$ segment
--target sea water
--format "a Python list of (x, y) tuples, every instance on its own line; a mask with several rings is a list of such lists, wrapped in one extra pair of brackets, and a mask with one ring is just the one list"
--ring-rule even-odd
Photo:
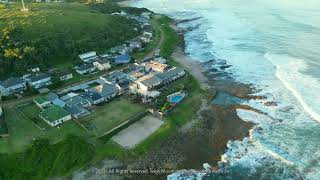
[[(255, 0), (251, 1), (239, 0), (141, 0), (133, 2), (135, 6), (148, 8), (156, 12), (163, 13), (177, 19), (201, 18), (178, 25), (189, 31), (185, 34), (186, 46), (186, 52), (193, 58), (203, 62), (212, 60), (216, 63), (223, 61), (232, 66), (225, 70), (238, 81), (251, 84), (256, 88), (262, 90), (256, 94), (268, 97), (264, 100), (252, 100), (244, 103), (262, 111), (265, 115), (246, 110), (237, 110), (239, 117), (246, 121), (253, 122), (257, 124), (250, 132), (250, 136), (240, 141), (228, 141), (228, 148), (222, 158), (220, 164), (224, 164), (223, 168), (229, 172), (221, 177), (235, 178), (241, 175), (256, 178), (276, 179), (291, 178), (320, 179), (320, 0)], [(269, 101), (276, 102), (275, 106), (265, 105)]]

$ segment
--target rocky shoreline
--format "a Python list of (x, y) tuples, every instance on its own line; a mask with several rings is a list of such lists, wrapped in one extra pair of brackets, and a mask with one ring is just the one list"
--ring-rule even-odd
[[(203, 100), (202, 108), (198, 112), (190, 121), (179, 129), (179, 131), (160, 143), (157, 147), (153, 148), (147, 153), (135, 159), (128, 159), (124, 161), (110, 160), (106, 160), (96, 167), (92, 167), (84, 171), (74, 173), (71, 179), (110, 179), (137, 178), (129, 174), (124, 174), (119, 176), (106, 173), (100, 174), (96, 172), (103, 170), (115, 168), (130, 169), (165, 169), (169, 170), (186, 169), (202, 169), (202, 163), (209, 163), (212, 167), (217, 168), (217, 163), (221, 160), (221, 156), (227, 148), (227, 144), (229, 140), (240, 140), (248, 136), (249, 130), (253, 128), (254, 124), (243, 121), (237, 116), (236, 109), (244, 109), (256, 111), (250, 107), (239, 104), (223, 105), (225, 104), (215, 104), (210, 100)], [(228, 64), (219, 64), (219, 70), (212, 67), (218, 67), (214, 60), (202, 63), (193, 59), (184, 52), (185, 45), (184, 42), (184, 31), (177, 27), (178, 21), (171, 25), (177, 32), (181, 38), (181, 42), (172, 55), (173, 59), (181, 65), (199, 81), (201, 88), (206, 90), (213, 94), (223, 92), (235, 97), (245, 100), (254, 99), (261, 99), (265, 97), (253, 96), (251, 94), (257, 91), (249, 85), (240, 83), (233, 80), (224, 70), (230, 67)], [(157, 174), (159, 175), (151, 174), (138, 175), (139, 178), (161, 178), (166, 179), (167, 173)], [(181, 22), (192, 21), (192, 19), (181, 21)]]

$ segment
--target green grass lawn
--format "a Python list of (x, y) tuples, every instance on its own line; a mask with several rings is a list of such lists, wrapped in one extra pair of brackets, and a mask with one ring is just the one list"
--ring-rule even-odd
[(134, 104), (127, 100), (123, 98), (117, 98), (109, 103), (99, 106), (93, 110), (95, 111), (90, 115), (80, 120), (80, 124), (81, 123), (96, 135), (99, 136), (103, 135), (105, 133), (118, 125), (119, 125), (127, 120), (131, 117), (145, 110), (146, 109), (142, 106), (137, 104)]
[[(51, 127), (45, 130), (41, 130), (37, 127), (34, 124), (31, 120), (27, 118), (21, 113), (17, 111), (13, 108), (4, 108), (6, 115), (6, 119), (8, 126), (10, 136), (6, 138), (8, 147), (1, 148), (1, 138), (0, 141), (0, 149), (7, 150), (10, 152), (20, 152), (30, 145), (33, 139), (41, 137), (48, 138), (52, 144), (63, 140), (66, 135), (70, 134), (74, 134), (80, 136), (89, 136), (89, 134), (75, 123), (75, 122), (71, 120), (65, 123), (59, 128), (55, 127)], [(35, 109), (31, 108), (31, 113), (35, 114)]]
[(34, 103), (33, 102), (27, 103), (29, 104), (16, 108), (28, 118), (40, 127), (46, 129), (50, 128), (50, 125), (49, 125), (40, 118), (39, 115), (41, 109)]

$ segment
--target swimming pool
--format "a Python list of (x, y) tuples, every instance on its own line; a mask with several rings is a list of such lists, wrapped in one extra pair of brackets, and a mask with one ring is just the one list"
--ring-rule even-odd
[(177, 95), (173, 97), (172, 97), (170, 101), (172, 103), (176, 103), (174, 104), (181, 102), (183, 100), (183, 96), (181, 95)]

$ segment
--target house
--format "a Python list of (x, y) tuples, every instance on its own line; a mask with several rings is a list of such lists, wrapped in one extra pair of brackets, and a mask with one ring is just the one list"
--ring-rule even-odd
[(155, 76), (159, 79), (160, 79), (162, 85), (165, 85), (174, 81), (184, 76), (185, 75), (185, 71), (183, 69), (176, 67), (175, 67), (171, 69), (162, 73), (156, 74)]
[(10, 95), (14, 93), (19, 93), (25, 91), (27, 87), (26, 82), (21, 78), (16, 78), (12, 77), (4, 81), (0, 82), (0, 91), (1, 95), (6, 96)]
[(40, 68), (37, 66), (32, 66), (28, 68), (28, 71), (33, 73), (40, 72)]
[(68, 100), (74, 97), (79, 95), (79, 94), (71, 92), (72, 93), (69, 93), (61, 97), (60, 99), (64, 101)]
[(85, 116), (89, 115), (91, 113), (88, 110), (80, 106), (76, 106), (76, 105), (74, 106), (67, 106), (66, 109), (70, 114), (71, 112), (72, 117), (76, 118), (77, 119), (78, 119)]
[(149, 91), (153, 89), (155, 89), (160, 86), (162, 82), (161, 79), (156, 76), (152, 76), (152, 77), (141, 81), (137, 81), (137, 88), (140, 89), (141, 89), (145, 91)]
[(84, 64), (80, 66), (81, 67), (76, 68), (76, 72), (82, 75), (86, 75), (91, 73), (95, 71), (96, 69), (96, 67), (92, 64)]
[(64, 102), (67, 104), (65, 105), (70, 107), (73, 106), (88, 107), (90, 107), (92, 105), (90, 100), (86, 99), (79, 95), (77, 96), (75, 96), (71, 98)]
[(111, 66), (108, 60), (102, 59), (101, 59), (94, 61), (93, 64), (98, 70), (102, 71), (107, 70), (111, 68)]
[(122, 78), (128, 75), (120, 71), (114, 71), (112, 72), (111, 72), (108, 74), (100, 77), (100, 79), (101, 79), (107, 83), (111, 84), (115, 84)]
[(110, 49), (110, 52), (114, 54), (118, 54), (123, 55), (128, 53), (129, 52), (129, 48), (125, 45), (127, 44), (122, 44), (124, 45), (117, 46)]
[(27, 82), (28, 82), (29, 86), (34, 87), (32, 88), (39, 89), (45, 87), (46, 87), (52, 84), (51, 79), (52, 78), (48, 75), (44, 73), (39, 73), (41, 74), (36, 74), (25, 77)]
[(40, 108), (43, 109), (50, 106), (51, 105), (51, 101), (49, 100), (47, 96), (39, 96), (33, 99), (33, 100), (36, 105)]
[(60, 81), (66, 81), (73, 78), (73, 76), (72, 72), (65, 71), (67, 72), (61, 72), (58, 76)]
[(142, 47), (142, 43), (141, 42), (137, 40), (134, 40), (129, 43), (129, 48), (134, 49), (141, 49)]
[(146, 71), (148, 71), (150, 69), (154, 71), (163, 73), (164, 71), (168, 70), (169, 66), (170, 65), (165, 64), (155, 61), (151, 61), (147, 63), (146, 64)]
[(87, 100), (92, 104), (96, 105), (101, 103), (105, 101), (105, 98), (103, 96), (96, 92), (89, 91), (85, 92), (85, 93), (81, 95), (81, 97)]
[(125, 64), (130, 63), (131, 59), (130, 55), (128, 54), (124, 54), (126, 55), (118, 55), (115, 59), (115, 63), (118, 64)]
[(100, 85), (95, 87), (89, 90), (92, 92), (95, 92), (101, 95), (105, 100), (106, 101), (107, 101), (113, 98), (117, 95), (118, 95), (119, 91), (118, 87), (115, 85), (109, 84), (105, 83), (107, 84)]
[(90, 51), (92, 52), (83, 53), (85, 54), (80, 54), (79, 57), (83, 62), (88, 63), (92, 62), (92, 61), (97, 59), (100, 57), (98, 57), (96, 52), (94, 51)]
[(56, 126), (71, 119), (72, 118), (70, 113), (64, 109), (58, 106), (54, 105), (51, 106), (41, 111), (39, 115), (41, 119), (42, 119), (51, 126)]
[(48, 99), (51, 103), (60, 107), (65, 107), (65, 105), (66, 105), (64, 101), (61, 100), (57, 94), (53, 93), (49, 93), (47, 96)]

